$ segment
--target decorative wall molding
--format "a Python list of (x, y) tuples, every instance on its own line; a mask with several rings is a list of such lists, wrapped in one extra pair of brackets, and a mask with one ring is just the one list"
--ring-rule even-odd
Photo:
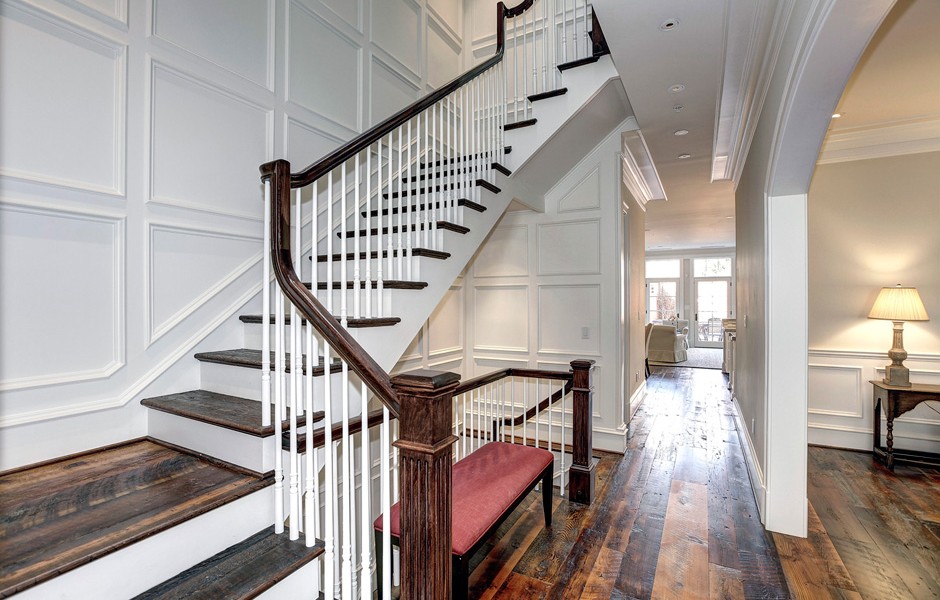
[(627, 131), (622, 134), (621, 162), (622, 182), (628, 189), (640, 208), (645, 211), (648, 202), (656, 200), (668, 200), (650, 151), (639, 128), (631, 131)]
[(15, 18), (18, 13), (20, 22), (36, 28), (37, 23), (54, 31), (46, 31), (64, 42), (82, 46), (91, 51), (111, 59), (113, 63), (112, 99), (111, 103), (113, 135), (111, 141), (111, 182), (84, 181), (73, 177), (57, 175), (51, 173), (0, 165), (0, 176), (9, 177), (48, 185), (121, 197), (125, 196), (126, 116), (127, 61), (127, 47), (124, 43), (90, 30), (59, 15), (18, 0), (0, 3), (0, 18)]
[[(6, 379), (0, 381), (0, 391), (8, 391), (104, 379), (112, 375), (125, 365), (126, 357), (126, 309), (125, 304), (126, 288), (124, 249), (126, 244), (126, 219), (123, 215), (102, 211), (59, 206), (50, 203), (4, 198), (0, 201), (0, 210), (56, 218), (105, 224), (111, 226), (112, 285), (111, 296), (112, 310), (111, 321), (112, 331), (110, 360), (96, 368), (50, 373), (41, 375)], [(23, 316), (32, 319), (33, 315)]]
[(168, 354), (117, 396), (58, 406), (42, 410), (0, 415), (0, 428), (33, 423), (121, 407), (125, 405), (136, 397), (175, 363), (192, 351), (198, 343), (214, 331), (226, 320), (239, 310), (253, 297), (260, 293), (261, 287), (260, 283), (248, 290), (219, 312), (218, 316), (200, 328)]
[(928, 152), (940, 151), (940, 116), (935, 116), (896, 122), (882, 123), (860, 127), (830, 131), (823, 145), (817, 164), (827, 164)]
[[(69, 3), (74, 3), (80, 10), (97, 18), (106, 23), (126, 29), (128, 22), (128, 9), (127, 0), (101, 0), (96, 2), (92, 0), (62, 0)], [(110, 9), (106, 8), (110, 5)]]
[[(601, 229), (600, 218), (567, 221), (556, 221), (549, 223), (540, 223), (536, 225), (538, 275), (601, 275)], [(576, 228), (585, 229), (564, 241), (570, 243), (558, 243), (559, 240), (545, 240), (552, 230), (558, 235), (565, 231), (572, 231)], [(573, 268), (565, 263), (566, 258), (585, 260), (585, 268)]]
[[(863, 396), (863, 367), (859, 366), (827, 365), (810, 363), (808, 366), (811, 375), (813, 371), (850, 371), (854, 376), (855, 383), (854, 406), (854, 410), (849, 411), (831, 410), (815, 408), (812, 407), (812, 395), (810, 398), (810, 406), (808, 410), (809, 414), (823, 415), (841, 417), (847, 417), (857, 419), (863, 419), (865, 416), (863, 410), (862, 400)], [(811, 380), (808, 385), (811, 391), (813, 387), (813, 384)]]
[(243, 241), (262, 242), (261, 236), (250, 236), (214, 229), (182, 226), (167, 222), (150, 221), (148, 225), (148, 248), (147, 275), (145, 281), (146, 314), (148, 315), (148, 347), (152, 345), (164, 335), (173, 329), (198, 309), (220, 293), (262, 260), (261, 251), (239, 264), (227, 274), (202, 292), (161, 323), (157, 323), (154, 312), (156, 301), (153, 277), (155, 268), (154, 262), (156, 253), (154, 248), (155, 234), (159, 232), (181, 233), (188, 235), (196, 235), (209, 238)]
[[(601, 284), (591, 283), (587, 284), (537, 284), (538, 304), (538, 330), (537, 351), (539, 355), (561, 355), (573, 357), (594, 357), (601, 356), (601, 303)], [(593, 306), (585, 304), (579, 304), (579, 309), (584, 317), (581, 321), (568, 323), (567, 339), (587, 339), (593, 342), (593, 347), (552, 347), (547, 345), (545, 332), (546, 328), (558, 329), (561, 323), (552, 319), (546, 321), (545, 316), (543, 292), (550, 290), (563, 290), (590, 290), (595, 292), (595, 302)], [(589, 329), (588, 338), (584, 338), (581, 330), (585, 327)], [(590, 322), (585, 325), (584, 320)]]
[(150, 24), (148, 35), (188, 55), (212, 65), (269, 91), (274, 92), (275, 25), (276, 0), (265, 0), (266, 8), (265, 73), (260, 81), (252, 78), (247, 75), (221, 63), (218, 59), (202, 54), (192, 48), (188, 48), (180, 42), (171, 39), (165, 35), (161, 35), (157, 30), (158, 26), (158, 11), (160, 3), (166, 0), (152, 0), (150, 15)]
[[(868, 360), (875, 359), (890, 362), (886, 351), (853, 350), (835, 349), (808, 348), (808, 357), (811, 359), (849, 359)], [(909, 353), (906, 360), (910, 362), (919, 362), (940, 363), (940, 354), (927, 354)]]
[(265, 139), (264, 160), (270, 160), (273, 155), (273, 140), (274, 110), (259, 104), (224, 86), (213, 83), (159, 61), (150, 59), (149, 115), (148, 136), (147, 142), (148, 186), (147, 203), (178, 207), (211, 214), (236, 217), (258, 222), (262, 221), (260, 196), (260, 182), (258, 186), (258, 210), (250, 212), (213, 206), (195, 201), (158, 194), (156, 190), (156, 158), (158, 154), (156, 146), (157, 137), (157, 83), (161, 73), (169, 83), (174, 79), (194, 89), (203, 90), (233, 103), (257, 112), (259, 117), (264, 119)]

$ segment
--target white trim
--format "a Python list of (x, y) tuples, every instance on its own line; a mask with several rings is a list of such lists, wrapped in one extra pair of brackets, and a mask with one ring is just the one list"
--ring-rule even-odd
[(204, 237), (242, 241), (262, 242), (260, 236), (250, 236), (208, 228), (178, 226), (174, 223), (151, 220), (148, 224), (148, 241), (147, 250), (148, 254), (146, 278), (145, 311), (148, 321), (148, 348), (158, 340), (219, 293), (261, 261), (262, 256), (260, 251), (233, 268), (230, 273), (211, 286), (158, 325), (155, 322), (154, 308), (155, 304), (155, 287), (152, 279), (154, 271), (154, 235), (157, 231), (200, 235)]
[[(808, 355), (810, 358), (851, 359), (863, 359), (890, 360), (887, 356), (887, 351), (846, 350), (836, 349), (808, 348)], [(940, 363), (940, 354), (923, 354), (909, 353), (905, 360), (913, 362), (933, 362)]]
[(940, 117), (934, 116), (894, 122), (876, 124), (830, 132), (823, 145), (817, 164), (827, 164), (927, 152), (940, 151)]
[(260, 282), (219, 312), (219, 315), (177, 346), (176, 350), (160, 361), (118, 396), (52, 408), (10, 415), (0, 415), (0, 428), (32, 423), (120, 407), (127, 404), (177, 361), (188, 353), (201, 341), (246, 304), (252, 297), (260, 293), (261, 284)]
[(0, 391), (23, 389), (102, 379), (108, 378), (126, 364), (126, 303), (126, 280), (124, 251), (126, 244), (126, 217), (118, 214), (101, 211), (70, 208), (49, 203), (17, 200), (3, 197), (0, 201), (0, 207), (15, 212), (108, 224), (112, 225), (112, 267), (115, 279), (112, 285), (112, 302), (113, 306), (112, 323), (113, 333), (111, 358), (106, 364), (94, 369), (0, 380)]
[(752, 492), (756, 500), (762, 524), (765, 520), (766, 510), (766, 499), (767, 493), (764, 475), (759, 462), (754, 458), (757, 450), (743, 421), (741, 407), (736, 397), (732, 401), (734, 411), (733, 416), (739, 441), (747, 468)]
[(647, 203), (651, 201), (664, 201), (668, 200), (659, 175), (645, 139), (640, 129), (623, 132), (621, 138), (621, 163), (622, 171), (621, 180), (630, 192), (640, 209), (645, 212)]
[(632, 421), (636, 412), (648, 395), (648, 390), (647, 381), (643, 380), (631, 396), (630, 399), (630, 421)]

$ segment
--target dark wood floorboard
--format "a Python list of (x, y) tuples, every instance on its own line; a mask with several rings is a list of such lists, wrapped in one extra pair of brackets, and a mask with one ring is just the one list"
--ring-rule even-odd
[(649, 393), (630, 426), (628, 448), (623, 456), (599, 452), (595, 503), (587, 508), (556, 497), (551, 530), (544, 530), (537, 493), (532, 494), (476, 559), (470, 581), (470, 598), (622, 599), (673, 598), (790, 598), (772, 537), (761, 526), (733, 420), (733, 411), (723, 374), (715, 370), (671, 368), (655, 370), (648, 382)]
[(0, 477), (0, 599), (34, 585), (268, 485), (271, 481), (247, 475), (195, 456), (146, 440), (134, 442), (25, 469), (9, 472)]
[(940, 501), (940, 470), (901, 466), (893, 473), (874, 461), (869, 453), (810, 447), (808, 458), (808, 492), (810, 507), (809, 537), (805, 540), (774, 534), (795, 598), (931, 599), (940, 597)]

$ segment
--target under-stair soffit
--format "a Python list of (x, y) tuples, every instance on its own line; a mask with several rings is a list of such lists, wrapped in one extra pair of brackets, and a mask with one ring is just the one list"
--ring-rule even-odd
[(632, 116), (632, 110), (620, 79), (611, 79), (583, 106), (544, 144), (512, 176), (526, 183), (529, 192), (543, 199), (545, 193), (553, 187), (585, 156), (616, 127)]

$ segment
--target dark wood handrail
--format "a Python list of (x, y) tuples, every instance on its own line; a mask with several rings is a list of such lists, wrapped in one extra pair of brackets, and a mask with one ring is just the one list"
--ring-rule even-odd
[(403, 124), (482, 74), (502, 60), (505, 42), (505, 19), (517, 16), (532, 6), (534, 0), (524, 0), (518, 5), (508, 9), (502, 1), (497, 4), (497, 52), (489, 59), (478, 65), (359, 135), (313, 164), (298, 172), (291, 174), (290, 183), (293, 188), (306, 186), (322, 177)]
[[(369, 412), (366, 419), (367, 429), (378, 425), (382, 423), (384, 419), (384, 409), (380, 408)], [(313, 446), (315, 449), (322, 448), (325, 444), (325, 427), (320, 427), (313, 430)], [(362, 429), (362, 420), (361, 415), (349, 419), (347, 427), (350, 435), (360, 432)], [(343, 424), (338, 422), (333, 424), (331, 429), (332, 439), (336, 439), (342, 436), (343, 432)], [(305, 447), (307, 433), (298, 436), (298, 447)], [(396, 417), (390, 414), (390, 420), (394, 420)]]
[(316, 298), (304, 285), (298, 277), (292, 263), (290, 243), (290, 164), (285, 160), (277, 160), (261, 166), (262, 177), (271, 187), (271, 258), (276, 280), (291, 302), (327, 341), (340, 358), (346, 362), (376, 396), (397, 416), (401, 409), (396, 393), (392, 388), (389, 375)]
[(573, 390), (573, 380), (568, 380), (563, 387), (550, 395), (536, 405), (530, 408), (522, 414), (512, 417), (504, 418), (500, 424), (498, 419), (494, 421), (494, 426), (517, 426), (527, 421), (550, 406), (555, 404)]
[(569, 372), (521, 368), (508, 368), (497, 370), (462, 382), (456, 389), (453, 394), (457, 395), (468, 392), (506, 377), (515, 376), (526, 378), (560, 380), (569, 382), (573, 380), (573, 374)]

